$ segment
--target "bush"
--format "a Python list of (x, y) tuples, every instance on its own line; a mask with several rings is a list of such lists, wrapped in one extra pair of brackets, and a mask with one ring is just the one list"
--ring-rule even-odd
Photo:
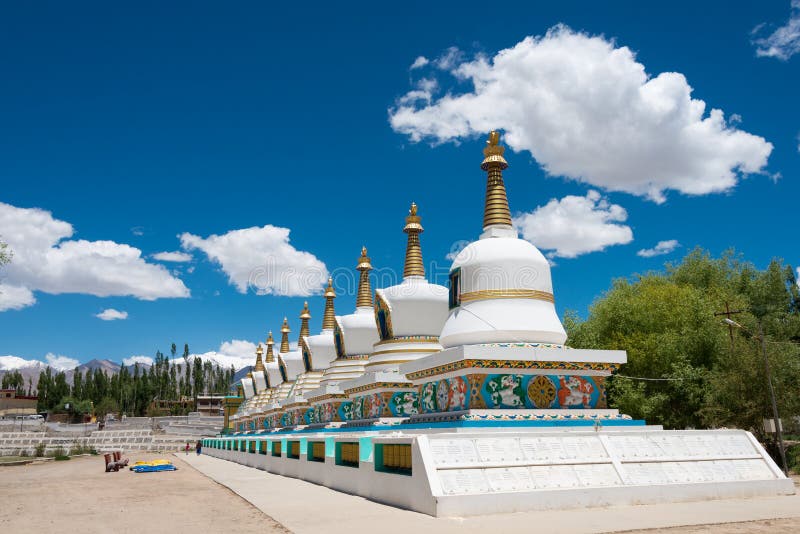
[(43, 457), (45, 453), (46, 446), (44, 442), (39, 442), (35, 447), (35, 456), (38, 457)]
[(61, 461), (70, 460), (70, 457), (67, 455), (63, 455), (56, 455), (54, 459), (56, 460), (54, 461)]
[(27, 449), (22, 449), (19, 454), (20, 457), (26, 457), (28, 456), (28, 452)]
[(800, 474), (800, 444), (789, 447), (786, 451), (786, 456), (788, 468), (795, 473)]

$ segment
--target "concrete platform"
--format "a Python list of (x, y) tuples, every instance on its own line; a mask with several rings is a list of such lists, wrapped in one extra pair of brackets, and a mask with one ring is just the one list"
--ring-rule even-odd
[(800, 495), (679, 503), (531, 512), (476, 516), (465, 518), (438, 518), (381, 504), (301, 480), (277, 475), (205, 455), (192, 455), (179, 457), (208, 477), (225, 486), (295, 533), (354, 533), (379, 531), (383, 534), (418, 532), (454, 533), (495, 531), (506, 532), (598, 533), (790, 518), (797, 518), (800, 525)]

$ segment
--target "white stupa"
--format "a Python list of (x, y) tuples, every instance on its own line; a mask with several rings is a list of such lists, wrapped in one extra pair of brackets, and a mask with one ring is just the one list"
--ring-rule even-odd
[(340, 385), (342, 382), (360, 377), (364, 372), (364, 367), (375, 344), (379, 339), (374, 317), (372, 294), (369, 272), (373, 269), (365, 246), (362, 250), (357, 266), (359, 273), (359, 283), (355, 310), (353, 314), (335, 317), (334, 336), (337, 357), (324, 372), (319, 388), (308, 393), (307, 397), (314, 408), (314, 419), (322, 423), (348, 421), (351, 416), (351, 404)]
[(467, 245), (456, 257), (450, 270), (451, 312), (441, 333), (442, 347), (502, 342), (509, 343), (515, 342), (564, 344), (567, 336), (555, 310), (549, 262), (533, 244), (519, 238), (512, 224), (502, 172), (508, 165), (503, 156), (504, 148), (498, 144), (499, 134), (493, 133), (488, 145), (484, 150), (484, 159), (480, 168), (488, 172), (487, 190), (482, 233), (479, 240)]
[[(284, 409), (284, 413), (281, 418), (281, 423), (285, 426), (294, 426), (316, 422), (313, 417), (313, 413), (306, 398), (309, 392), (319, 387), (324, 372), (336, 358), (336, 352), (334, 338), (335, 317), (334, 300), (336, 296), (330, 277), (324, 295), (326, 301), (321, 332), (312, 336), (301, 327), (299, 345), (305, 371), (298, 376), (290, 394), (281, 404)], [(310, 313), (306, 305), (301, 318), (310, 320)]]
[(354, 420), (373, 420), (387, 418), (406, 417), (416, 412), (416, 387), (398, 372), (399, 365), (421, 358), (441, 350), (438, 336), (448, 315), (448, 291), (445, 287), (430, 283), (426, 280), (419, 236), (423, 231), (416, 204), (412, 203), (403, 231), (408, 235), (403, 279), (400, 284), (376, 290), (374, 313), (380, 339), (374, 346), (363, 376), (340, 384), (353, 401), (352, 411)]

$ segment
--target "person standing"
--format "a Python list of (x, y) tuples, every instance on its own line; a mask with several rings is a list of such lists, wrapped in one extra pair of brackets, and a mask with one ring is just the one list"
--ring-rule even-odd
[(187, 456), (190, 449), (190, 445), (189, 442), (187, 442), (185, 448), (185, 453)]
[(201, 454), (202, 444), (200, 440), (199, 439), (196, 443), (196, 454), (199, 456)]

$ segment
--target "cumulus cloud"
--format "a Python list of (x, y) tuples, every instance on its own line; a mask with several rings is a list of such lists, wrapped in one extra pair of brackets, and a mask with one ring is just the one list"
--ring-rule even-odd
[[(790, 17), (786, 24), (776, 29), (769, 35), (765, 37), (756, 38), (753, 42), (756, 47), (756, 55), (762, 57), (772, 57), (786, 61), (794, 55), (800, 52), (800, 0), (792, 0), (790, 6)], [(753, 30), (753, 35), (759, 35), (764, 28), (762, 23)]]
[(9, 371), (33, 367), (38, 367), (42, 368), (46, 365), (42, 362), (37, 360), (30, 360), (11, 355), (0, 356), (0, 371)]
[(136, 364), (152, 366), (154, 362), (153, 358), (146, 356), (141, 355), (137, 355), (122, 359), (123, 366), (132, 366)]
[(418, 56), (410, 66), (410, 70), (414, 70), (420, 68), (421, 68), (429, 64), (429, 60), (426, 57), (422, 56)]
[(454, 142), (496, 129), (506, 130), (505, 143), (515, 151), (528, 150), (548, 174), (575, 179), (607, 190), (630, 192), (662, 203), (666, 189), (696, 195), (730, 190), (743, 175), (763, 172), (773, 146), (763, 138), (738, 129), (727, 121), (721, 109), (706, 110), (706, 102), (692, 97), (692, 89), (683, 75), (672, 71), (650, 76), (631, 50), (601, 36), (590, 36), (559, 25), (540, 37), (529, 37), (491, 57), (480, 56), (468, 61), (454, 49), (435, 62), (437, 66), (455, 76), (457, 81), (471, 83), (471, 89), (459, 94), (448, 92), (433, 100), (401, 96), (389, 114), (392, 128), (416, 141), (429, 140), (435, 143)]
[(79, 365), (79, 361), (69, 357), (52, 353), (48, 353), (45, 357), (45, 361), (34, 359), (27, 359), (11, 355), (0, 356), (0, 371), (9, 371), (13, 370), (34, 368), (43, 369), (49, 365), (53, 369), (59, 371), (64, 371), (71, 370)]
[(4, 238), (14, 252), (14, 260), (5, 268), (6, 278), (4, 285), (16, 287), (16, 306), (21, 302), (33, 303), (32, 291), (41, 291), (52, 294), (79, 293), (100, 296), (131, 296), (145, 300), (173, 297), (189, 297), (189, 291), (180, 279), (173, 277), (163, 266), (147, 263), (142, 257), (140, 249), (111, 241), (70, 240), (74, 232), (71, 224), (54, 218), (50, 212), (36, 208), (20, 208), (0, 202), (0, 228), (3, 228)]
[(308, 252), (296, 250), (289, 242), (290, 229), (266, 225), (265, 226), (234, 230), (222, 235), (212, 235), (206, 238), (184, 232), (180, 237), (182, 247), (186, 250), (198, 249), (205, 253), (210, 260), (219, 264), (231, 284), (241, 293), (245, 293), (248, 287), (254, 288), (257, 293), (290, 296), (307, 296), (318, 292), (327, 280), (328, 272), (324, 263)]
[(591, 252), (600, 251), (611, 245), (626, 244), (632, 241), (633, 235), (631, 228), (623, 224), (627, 218), (627, 211), (619, 205), (611, 204), (596, 191), (589, 191), (585, 197), (569, 195), (561, 199), (551, 199), (546, 205), (538, 207), (532, 212), (523, 214), (514, 218), (513, 222), (524, 238), (539, 248), (548, 251), (548, 257), (572, 258)]
[[(230, 368), (232, 365), (236, 370), (255, 364), (255, 357), (256, 343), (244, 340), (234, 340), (222, 342), (218, 350), (201, 353), (191, 354), (188, 359), (191, 360), (198, 358), (204, 361), (210, 361), (224, 368)], [(175, 358), (174, 363), (183, 364), (183, 358)]]
[(64, 370), (64, 371), (73, 369), (79, 365), (79, 360), (62, 355), (57, 355), (53, 353), (47, 353), (45, 357), (46, 363), (48, 365), (54, 369), (59, 370)]
[(637, 252), (638, 256), (647, 258), (671, 253), (681, 244), (676, 240), (663, 240), (665, 241), (660, 241), (652, 248), (646, 249), (642, 249)]
[(184, 252), (176, 251), (168, 252), (166, 251), (153, 254), (152, 258), (159, 261), (172, 262), (188, 262), (192, 260), (192, 255)]
[(24, 308), (33, 305), (36, 301), (32, 292), (27, 288), (22, 286), (18, 286), (0, 283), (0, 312), (8, 310), (15, 310)]
[(120, 311), (112, 308), (109, 308), (95, 315), (98, 318), (105, 321), (124, 320), (128, 318), (128, 312), (124, 311)]

